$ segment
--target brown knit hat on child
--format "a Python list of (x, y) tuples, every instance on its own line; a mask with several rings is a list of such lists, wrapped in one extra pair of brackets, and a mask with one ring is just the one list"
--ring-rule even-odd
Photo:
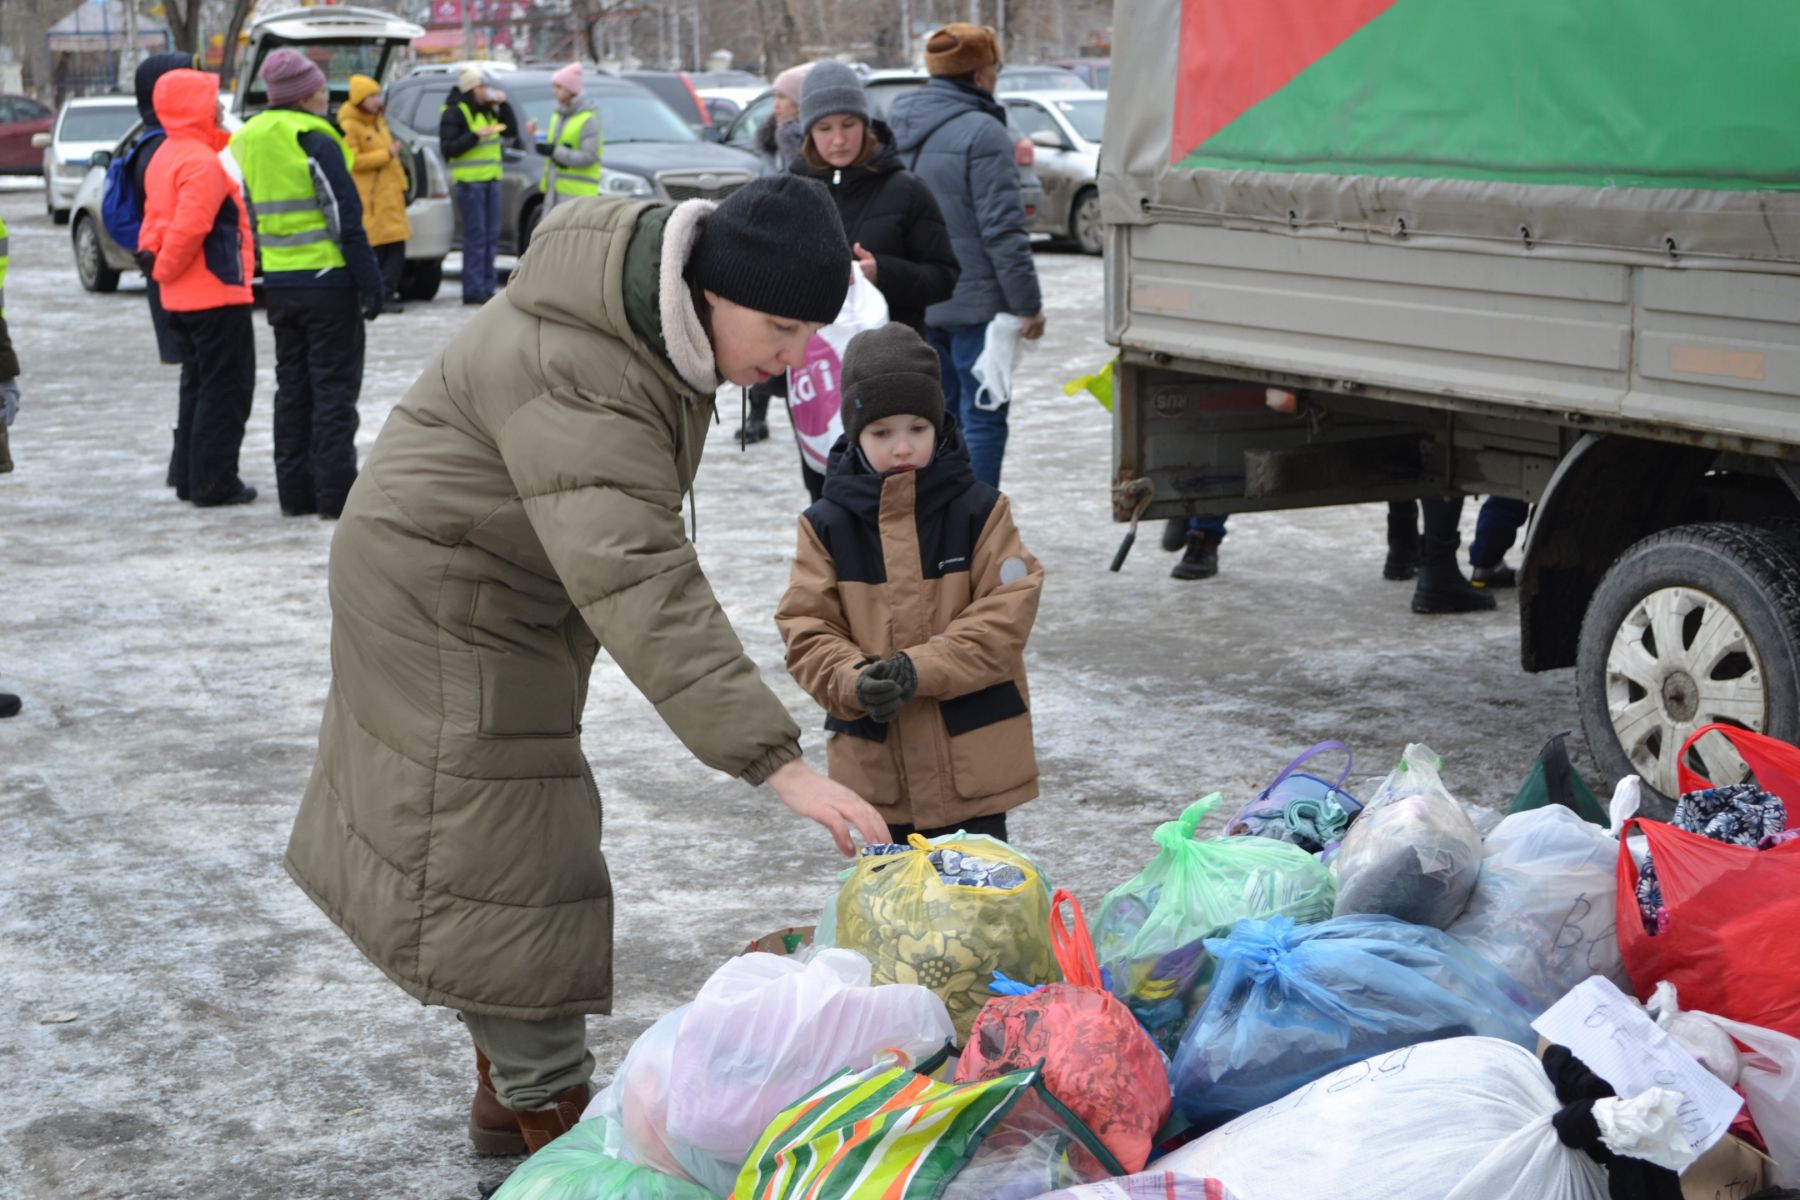
[(952, 22), (931, 34), (926, 43), (925, 64), (930, 75), (955, 77), (969, 75), (983, 68), (1000, 63), (1001, 59), (996, 31), (992, 28), (961, 22)]
[(846, 348), (840, 373), (841, 417), (847, 438), (854, 444), (867, 424), (890, 416), (918, 415), (941, 431), (944, 418), (944, 404), (938, 355), (911, 327), (895, 322), (853, 336)]

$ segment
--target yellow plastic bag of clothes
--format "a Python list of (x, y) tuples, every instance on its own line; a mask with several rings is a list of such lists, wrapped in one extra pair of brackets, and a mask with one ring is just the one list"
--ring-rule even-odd
[(862, 953), (873, 964), (873, 984), (905, 983), (926, 986), (944, 999), (960, 1042), (965, 1040), (998, 972), (1019, 983), (1042, 984), (1060, 980), (1049, 939), (1050, 893), (1038, 869), (1026, 855), (995, 839), (977, 836), (941, 838), (935, 844), (915, 833), (908, 846), (867, 846), (838, 893), (836, 945)]

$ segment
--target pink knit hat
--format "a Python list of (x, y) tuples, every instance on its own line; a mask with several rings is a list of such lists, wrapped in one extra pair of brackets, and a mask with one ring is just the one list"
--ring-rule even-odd
[(814, 64), (809, 62), (787, 69), (776, 76), (772, 85), (775, 92), (786, 96), (798, 105), (803, 99), (804, 83)]
[(302, 53), (290, 48), (281, 48), (269, 54), (261, 68), (261, 75), (265, 85), (268, 103), (273, 106), (291, 104), (308, 98), (326, 86), (326, 78), (322, 70)]
[(581, 64), (573, 62), (555, 71), (551, 78), (551, 83), (579, 96), (584, 92), (584, 82)]

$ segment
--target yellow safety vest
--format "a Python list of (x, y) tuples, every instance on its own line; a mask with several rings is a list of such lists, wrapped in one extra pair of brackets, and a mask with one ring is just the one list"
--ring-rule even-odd
[[(450, 159), (453, 180), (457, 183), (469, 183), (499, 180), (502, 176), (502, 150), (498, 136), (490, 138), (478, 138), (475, 147)], [(479, 134), (482, 129), (499, 124), (499, 120), (483, 111), (474, 111), (464, 102), (459, 101), (458, 106), (471, 132)], [(447, 102), (442, 109), (449, 108)]]
[(298, 142), (302, 133), (316, 132), (328, 135), (343, 154), (347, 174), (354, 159), (340, 133), (321, 116), (290, 109), (270, 109), (252, 118), (233, 138), (230, 148), (242, 171), (248, 202), (254, 216), (256, 238), (263, 272), (318, 271), (344, 266), (346, 261), (331, 233), (328, 216), (321, 205), (310, 160)]
[[(584, 167), (563, 166), (552, 161), (546, 165), (544, 175), (540, 180), (540, 192), (548, 192), (551, 174), (555, 173), (555, 190), (558, 195), (591, 196), (598, 193), (602, 167), (597, 159), (595, 163)], [(591, 110), (583, 110), (564, 123), (561, 112), (554, 115), (548, 140), (552, 147), (559, 145), (572, 149), (578, 149), (585, 126), (595, 116)], [(603, 140), (597, 138), (597, 151), (603, 148)]]

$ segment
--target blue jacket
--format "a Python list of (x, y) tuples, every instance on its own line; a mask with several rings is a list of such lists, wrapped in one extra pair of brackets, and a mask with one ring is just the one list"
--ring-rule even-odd
[(896, 100), (889, 121), (901, 159), (927, 184), (943, 214), (961, 271), (952, 298), (926, 309), (926, 324), (936, 327), (984, 325), (1001, 312), (1027, 316), (1042, 311), (1042, 299), (1026, 230), (1013, 137), (1004, 122), (1004, 111), (991, 95), (968, 84), (934, 77), (924, 86)]

